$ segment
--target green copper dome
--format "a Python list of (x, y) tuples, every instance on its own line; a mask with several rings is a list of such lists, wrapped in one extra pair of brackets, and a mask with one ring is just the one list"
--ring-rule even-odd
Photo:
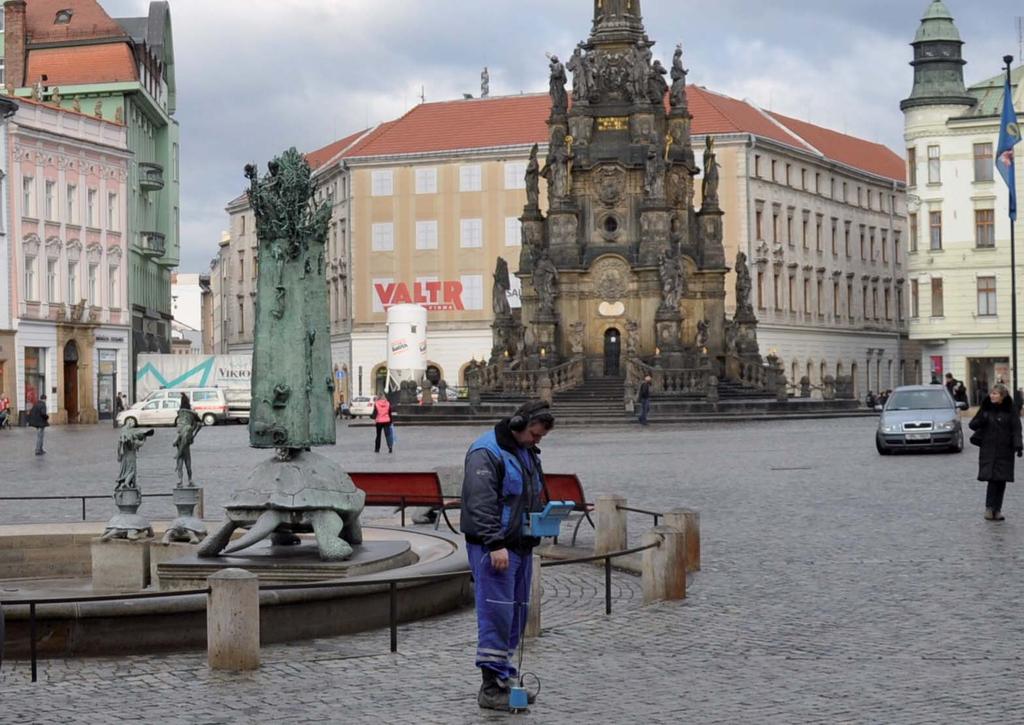
[(913, 43), (928, 41), (948, 41), (961, 42), (961, 38), (952, 16), (942, 0), (933, 0), (925, 12)]

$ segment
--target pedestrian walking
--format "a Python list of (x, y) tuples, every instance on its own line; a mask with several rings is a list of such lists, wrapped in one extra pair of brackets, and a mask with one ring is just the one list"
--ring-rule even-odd
[(639, 423), (643, 426), (647, 426), (651, 400), (651, 385), (652, 379), (650, 375), (646, 375), (640, 386), (638, 394), (639, 412)]
[(27, 418), (28, 425), (37, 429), (35, 455), (41, 455), (45, 454), (44, 446), (44, 436), (45, 428), (49, 426), (46, 400), (47, 396), (42, 394), (29, 411)]
[(10, 411), (10, 402), (8, 397), (5, 393), (0, 396), (0, 430), (10, 427), (9, 421)]
[(478, 635), (475, 665), (481, 670), (482, 682), (477, 701), (482, 709), (508, 710), (510, 681), (519, 674), (512, 660), (527, 620), (532, 573), (532, 551), (540, 540), (525, 535), (523, 528), (527, 513), (542, 510), (543, 474), (537, 445), (552, 428), (555, 420), (546, 402), (534, 401), (525, 404), (471, 444), (465, 460), (460, 527), (466, 538), (467, 552), (474, 582)]
[(393, 413), (390, 403), (385, 395), (381, 395), (374, 402), (374, 406), (371, 415), (375, 422), (376, 435), (375, 440), (375, 453), (380, 453), (381, 437), (383, 432), (388, 448), (388, 453), (393, 453), (394, 440), (393, 433)]
[(1024, 444), (1022, 440), (1020, 415), (1014, 407), (1007, 387), (1000, 383), (992, 386), (988, 397), (982, 401), (980, 409), (970, 422), (969, 427), (975, 432), (969, 440), (980, 447), (978, 480), (988, 482), (984, 517), (988, 521), (1003, 521), (1002, 507), (1006, 483), (1014, 481), (1014, 453), (1018, 457), (1024, 456)]
[(122, 393), (118, 392), (114, 400), (114, 412), (112, 424), (116, 428), (118, 424), (117, 419), (118, 415), (125, 410), (125, 401)]

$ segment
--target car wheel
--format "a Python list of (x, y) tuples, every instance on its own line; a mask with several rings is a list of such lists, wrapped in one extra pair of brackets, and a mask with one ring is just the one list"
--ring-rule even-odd
[(133, 417), (126, 417), (123, 423), (123, 427), (129, 428), (133, 428), (137, 426), (137, 420)]
[(949, 452), (954, 453), (962, 453), (964, 446), (964, 437), (962, 431), (958, 433), (958, 434), (953, 444), (949, 450)]
[(203, 416), (202, 421), (204, 425), (209, 426), (213, 426), (216, 424), (217, 420), (216, 416), (212, 413), (208, 413)]
[(885, 446), (876, 434), (876, 449), (880, 455), (889, 455), (893, 452)]

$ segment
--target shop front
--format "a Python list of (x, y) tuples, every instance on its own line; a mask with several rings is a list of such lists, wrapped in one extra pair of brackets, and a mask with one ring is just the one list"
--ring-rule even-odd
[(988, 395), (992, 385), (998, 383), (1011, 386), (1011, 376), (1009, 359), (1005, 357), (970, 357), (968, 361), (968, 380), (964, 382), (968, 387), (968, 393), (972, 404), (977, 405)]
[(96, 408), (99, 420), (112, 420), (116, 414), (116, 397), (119, 391), (124, 393), (127, 388), (127, 381), (123, 379), (127, 373), (128, 345), (128, 330), (124, 328), (99, 328), (95, 334), (96, 354), (95, 366), (96, 374), (95, 386), (96, 396)]

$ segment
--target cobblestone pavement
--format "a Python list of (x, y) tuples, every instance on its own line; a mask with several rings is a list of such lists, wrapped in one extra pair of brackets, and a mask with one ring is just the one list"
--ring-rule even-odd
[[(544, 636), (527, 648), (527, 668), (544, 678), (544, 692), (525, 722), (807, 722), (950, 723), (1024, 722), (1015, 694), (1021, 678), (1024, 623), (1016, 611), (1024, 591), (1020, 569), (1024, 538), (1024, 496), (1011, 484), (1002, 524), (982, 520), (983, 485), (975, 481), (976, 453), (878, 457), (873, 448), (873, 419), (557, 431), (544, 441), (547, 470), (578, 472), (590, 496), (604, 490), (624, 493), (631, 505), (660, 510), (683, 505), (701, 510), (704, 569), (693, 578), (685, 602), (640, 606), (637, 579), (617, 573), (615, 612), (601, 615), (601, 571), (582, 566), (546, 570)], [(266, 648), (263, 669), (247, 676), (209, 673), (200, 654), (42, 664), (45, 683), (27, 684), (25, 663), (5, 664), (0, 686), (1, 722), (101, 722), (127, 718), (164, 722), (340, 721), (367, 722), (492, 722), (508, 716), (481, 714), (475, 704), (472, 613), (462, 612), (402, 627), (399, 654), (388, 654), (386, 632)], [(0, 495), (78, 490), (110, 491), (112, 430), (53, 429), (47, 457), (34, 458), (27, 430), (0, 434)], [(395, 456), (373, 456), (368, 431), (342, 429), (332, 454), (351, 469), (417, 469), (458, 462), (474, 430), (401, 428)], [(204, 430), (197, 442), (196, 467), (213, 503), (220, 501), (257, 458), (244, 448), (244, 428)], [(170, 432), (164, 429), (144, 448), (139, 470), (145, 491), (171, 485)], [(3, 507), (0, 522), (33, 519), (32, 511)], [(630, 515), (630, 539), (634, 544), (650, 521)], [(145, 471), (158, 463), (168, 471), (158, 482)], [(105, 518), (103, 505), (90, 515)]]

